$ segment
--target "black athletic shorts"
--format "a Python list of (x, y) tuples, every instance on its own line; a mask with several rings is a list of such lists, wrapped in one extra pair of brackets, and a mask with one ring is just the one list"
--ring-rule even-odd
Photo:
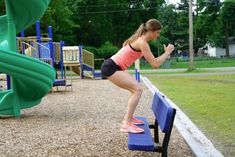
[(109, 58), (110, 59), (105, 60), (102, 65), (101, 68), (101, 70), (102, 78), (106, 78), (112, 75), (117, 71), (121, 71), (120, 65), (119, 67), (113, 60)]

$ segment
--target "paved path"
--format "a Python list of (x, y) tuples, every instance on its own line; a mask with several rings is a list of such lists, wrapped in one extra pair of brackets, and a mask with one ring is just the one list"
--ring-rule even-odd
[[(173, 76), (203, 76), (212, 75), (229, 74), (235, 74), (235, 67), (224, 67), (222, 68), (203, 68), (199, 69), (206, 72), (204, 72), (194, 73), (188, 73), (184, 71), (188, 70), (183, 68), (179, 69), (155, 69), (141, 70), (141, 75), (145, 76), (152, 75), (156, 75)], [(129, 72), (133, 73), (135, 71), (131, 70)], [(207, 72), (205, 71), (209, 71)], [(180, 73), (177, 73), (178, 72)]]
[(235, 72), (230, 72), (224, 71), (226, 72), (213, 72), (199, 73), (177, 73), (169, 74), (165, 74), (153, 73), (155, 72), (151, 73), (140, 73), (144, 76), (156, 75), (161, 76), (203, 76), (214, 75), (218, 75), (225, 74), (223, 75), (228, 74), (235, 74)]
[[(142, 72), (146, 72), (150, 73), (153, 72), (151, 73), (160, 72), (183, 72), (187, 70), (186, 68), (180, 68), (176, 69), (155, 69), (141, 70)], [(234, 71), (235, 73), (235, 67), (220, 67), (218, 68), (197, 68), (199, 69), (203, 71), (203, 70), (206, 71)]]

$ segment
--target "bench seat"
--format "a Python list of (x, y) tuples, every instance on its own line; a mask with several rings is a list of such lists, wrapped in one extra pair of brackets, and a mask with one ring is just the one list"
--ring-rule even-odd
[(150, 151), (154, 151), (154, 143), (150, 130), (148, 122), (146, 118), (144, 117), (135, 117), (138, 119), (144, 121), (144, 125), (137, 125), (140, 127), (143, 129), (144, 129), (144, 133), (137, 134), (129, 133), (128, 134), (128, 149), (131, 150), (135, 150)]

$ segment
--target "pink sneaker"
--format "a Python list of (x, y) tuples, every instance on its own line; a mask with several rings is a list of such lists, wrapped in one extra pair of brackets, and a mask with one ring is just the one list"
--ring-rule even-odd
[[(138, 119), (133, 116), (132, 120), (131, 118), (131, 123), (135, 125), (143, 125), (145, 123), (143, 121)], [(122, 121), (123, 125), (125, 122), (126, 121)]]
[(132, 124), (139, 125), (141, 125), (145, 123), (143, 121), (138, 119), (133, 116), (132, 121), (131, 119)]
[(126, 133), (142, 133), (145, 131), (143, 129), (136, 126), (131, 123), (129, 124), (123, 124), (121, 127), (120, 131)]

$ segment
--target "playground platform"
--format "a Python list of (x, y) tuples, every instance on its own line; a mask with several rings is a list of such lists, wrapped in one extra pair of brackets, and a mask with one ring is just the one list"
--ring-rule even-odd
[[(129, 94), (128, 92), (113, 85), (107, 80), (82, 80), (78, 79), (73, 81), (73, 91), (65, 91), (63, 87), (57, 92), (51, 93), (44, 97), (40, 105), (34, 107), (23, 111), (20, 118), (0, 118), (0, 151), (1, 157), (13, 156), (24, 157), (34, 157), (38, 156), (43, 157), (57, 156), (76, 157), (151, 157), (160, 157), (160, 153), (133, 151), (128, 150), (127, 143), (127, 135), (119, 131), (123, 115), (126, 111), (127, 101)], [(184, 140), (175, 128), (173, 128), (168, 150), (169, 157), (192, 157), (194, 156), (187, 145)], [(136, 111), (136, 115), (143, 116), (149, 119), (150, 123), (154, 118), (150, 106), (152, 99), (152, 94), (143, 83), (144, 91)]]

